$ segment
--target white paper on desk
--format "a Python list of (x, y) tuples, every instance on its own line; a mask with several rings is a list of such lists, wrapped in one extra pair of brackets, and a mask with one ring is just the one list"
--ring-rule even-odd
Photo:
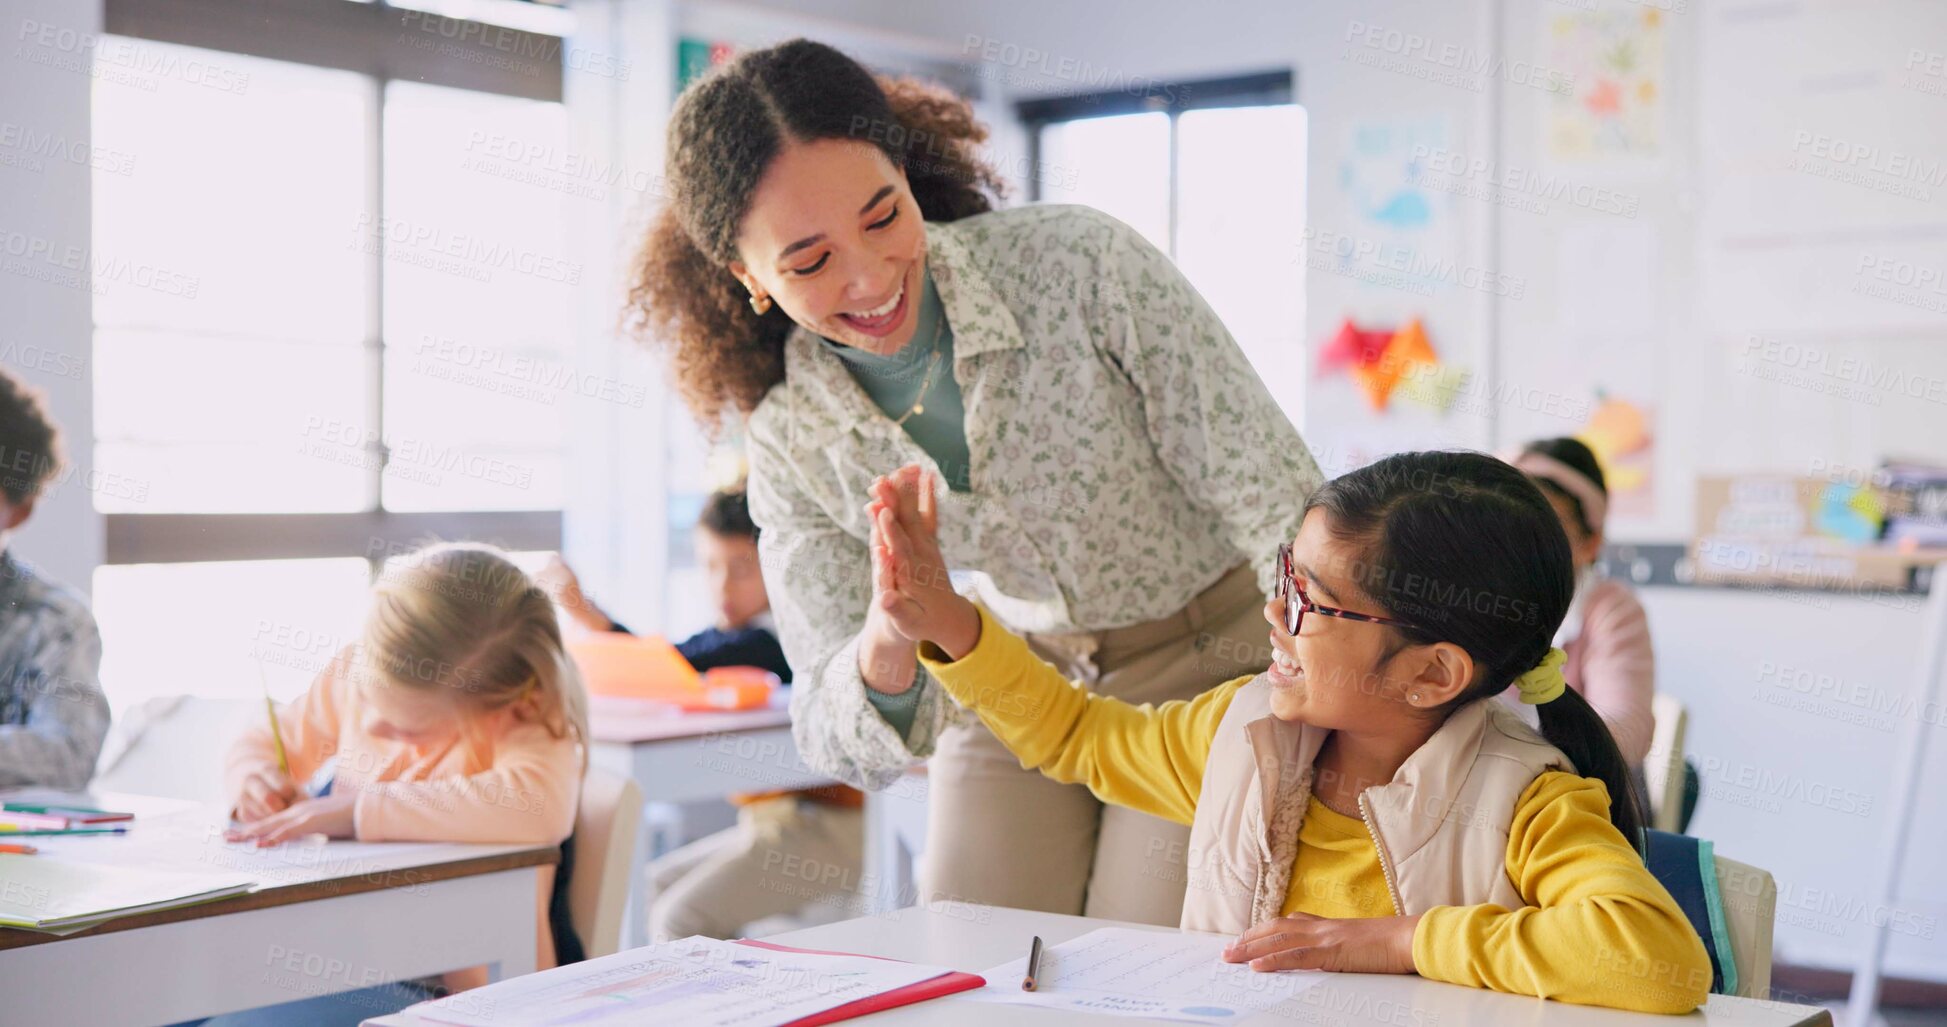
[(244, 875), (217, 873), (188, 873), (137, 866), (108, 866), (64, 860), (52, 854), (34, 855), (0, 854), (0, 925), (66, 934), (94, 925), (106, 919), (209, 901), (250, 891), (255, 881)]
[(547, 1027), (551, 1025), (664, 1024), (704, 1027), (771, 1027), (952, 972), (947, 968), (856, 956), (787, 952), (697, 937), (627, 951), (520, 977), (412, 1007), (411, 1013), (425, 1023), (464, 1027)]
[(1220, 960), (1220, 953), (1229, 940), (1226, 936), (1118, 928), (1102, 928), (1044, 950), (1035, 992), (1020, 990), (1028, 959), (1024, 957), (984, 973), (988, 986), (962, 993), (959, 997), (1083, 1012), (1224, 1025), (1295, 999), (1327, 978), (1322, 971), (1261, 972)]
[(207, 838), (190, 850), (168, 853), (179, 859), (192, 855), (197, 864), (252, 874), (260, 887), (270, 888), (328, 878), (374, 877), (395, 888), (419, 884), (426, 875), (416, 866), (434, 859), (426, 854), (436, 852), (447, 861), (466, 857), (451, 843), (404, 842), (366, 842), (308, 837), (274, 846), (260, 847), (250, 842), (228, 842), (219, 835)]

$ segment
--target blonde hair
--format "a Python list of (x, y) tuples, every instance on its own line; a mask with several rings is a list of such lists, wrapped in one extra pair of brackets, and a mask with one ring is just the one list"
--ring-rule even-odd
[(387, 683), (414, 689), (454, 688), (466, 705), (482, 713), (513, 707), (516, 716), (543, 724), (556, 737), (574, 737), (586, 766), (588, 741), (586, 694), (575, 666), (566, 653), (554, 608), (546, 592), (496, 548), (476, 543), (438, 543), (388, 561), (374, 590), (362, 638), (365, 664)]

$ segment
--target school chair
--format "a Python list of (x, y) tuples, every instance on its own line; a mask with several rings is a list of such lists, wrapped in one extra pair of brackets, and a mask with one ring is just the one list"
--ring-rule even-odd
[(1736, 995), (1764, 999), (1770, 997), (1773, 937), (1777, 890), (1775, 880), (1769, 872), (1720, 856), (1714, 856), (1714, 863), (1737, 975)]
[(114, 721), (99, 758), (90, 788), (218, 804), (226, 800), (222, 787), (224, 761), (231, 741), (250, 727), (263, 725), (266, 715), (263, 699), (212, 698), (190, 695), (174, 695), (143, 700)]
[(1657, 693), (1652, 700), (1653, 729), (1652, 744), (1644, 762), (1644, 774), (1652, 828), (1681, 834), (1683, 827), (1684, 788), (1686, 776), (1684, 747), (1687, 728), (1687, 712), (1680, 700), (1666, 693)]
[(1711, 841), (1652, 829), (1644, 831), (1645, 864), (1675, 899), (1709, 951), (1713, 967), (1712, 993), (1769, 999), (1772, 964), (1772, 934), (1776, 903), (1776, 880), (1766, 871), (1716, 855)]
[(592, 766), (584, 776), (575, 826), (575, 864), (568, 886), (570, 916), (588, 959), (610, 954), (620, 949), (622, 922), (634, 869), (637, 837), (642, 822), (643, 800), (641, 790), (632, 779)]

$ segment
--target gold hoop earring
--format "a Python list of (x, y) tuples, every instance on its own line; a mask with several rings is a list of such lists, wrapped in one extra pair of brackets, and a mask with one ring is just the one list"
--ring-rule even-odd
[(753, 312), (761, 316), (769, 312), (772, 306), (772, 300), (767, 296), (752, 292), (748, 301)]

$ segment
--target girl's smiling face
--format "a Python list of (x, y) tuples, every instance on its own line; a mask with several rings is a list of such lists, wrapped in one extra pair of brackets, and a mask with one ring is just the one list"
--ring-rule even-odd
[[(1397, 630), (1383, 625), (1308, 612), (1296, 637), (1285, 629), (1285, 600), (1274, 597), (1264, 608), (1274, 660), (1266, 675), (1272, 687), (1270, 711), (1281, 720), (1305, 722), (1325, 729), (1369, 731), (1443, 703), (1463, 688), (1473, 669), (1463, 650), (1448, 643), (1403, 645)], [(1359, 583), (1371, 566), (1354, 546), (1335, 536), (1324, 510), (1308, 511), (1293, 545), (1293, 576), (1315, 603), (1365, 615), (1396, 616), (1367, 595)]]

